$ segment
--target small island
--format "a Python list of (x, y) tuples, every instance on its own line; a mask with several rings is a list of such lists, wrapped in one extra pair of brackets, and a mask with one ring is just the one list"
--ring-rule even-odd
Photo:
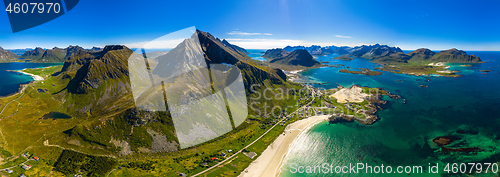
[(349, 56), (350, 55), (344, 54), (346, 55), (337, 56), (339, 57), (335, 57), (332, 59), (344, 60), (349, 61), (355, 59)]
[(356, 74), (367, 75), (371, 76), (382, 75), (383, 72), (377, 71), (373, 71), (367, 68), (360, 68), (360, 71), (351, 70), (347, 69), (343, 69), (339, 70), (339, 72), (346, 73)]

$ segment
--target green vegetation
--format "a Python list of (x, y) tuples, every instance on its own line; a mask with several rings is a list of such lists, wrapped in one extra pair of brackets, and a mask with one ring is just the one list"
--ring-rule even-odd
[(58, 162), (55, 165), (55, 170), (67, 175), (80, 174), (78, 173), (84, 174), (87, 176), (103, 176), (112, 169), (116, 163), (117, 163), (115, 159), (107, 157), (94, 156), (83, 154), (73, 151), (68, 150), (64, 150), (59, 158)]
[(373, 71), (369, 69), (365, 68), (361, 68), (360, 67), (361, 71), (356, 71), (352, 70), (344, 69), (339, 70), (339, 72), (355, 74), (370, 75), (368, 76), (382, 75), (382, 72), (378, 71)]

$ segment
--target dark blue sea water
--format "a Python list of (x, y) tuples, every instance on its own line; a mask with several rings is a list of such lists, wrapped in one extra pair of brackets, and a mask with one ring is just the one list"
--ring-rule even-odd
[[(467, 54), (474, 54), (487, 63), (474, 64), (470, 67), (465, 67), (460, 64), (449, 64), (451, 70), (459, 70), (463, 76), (458, 78), (434, 77), (422, 77), (394, 74), (386, 72), (379, 76), (370, 76), (339, 73), (339, 68), (328, 67), (313, 69), (302, 73), (302, 81), (307, 82), (314, 81), (331, 83), (325, 85), (327, 89), (336, 87), (336, 83), (346, 86), (354, 84), (373, 87), (381, 87), (406, 99), (406, 105), (400, 100), (392, 100), (388, 98), (389, 102), (385, 110), (379, 111), (378, 116), (382, 119), (371, 126), (364, 126), (353, 123), (329, 125), (325, 123), (318, 124), (297, 139), (285, 160), (282, 169), (281, 176), (298, 176), (292, 172), (291, 164), (306, 166), (327, 163), (338, 165), (349, 165), (349, 163), (366, 163), (370, 165), (401, 166), (422, 166), (426, 169), (429, 163), (439, 163), (441, 171), (446, 163), (493, 162), (500, 162), (500, 156), (500, 93), (500, 52), (479, 52), (471, 51)], [(483, 152), (467, 153), (444, 153), (431, 140), (438, 136), (452, 136), (461, 138), (449, 146), (456, 147), (480, 147)], [(330, 61), (334, 64), (341, 64), (355, 68), (375, 68), (376, 64), (360, 59), (345, 61), (331, 59), (334, 55), (329, 55), (316, 58), (320, 61)], [(334, 176), (381, 176), (381, 174), (337, 174)], [(424, 174), (411, 174), (411, 176), (440, 176), (444, 174), (430, 174), (426, 170)], [(300, 174), (300, 176), (331, 176), (332, 174), (315, 173), (317, 174)], [(392, 174), (388, 176), (408, 176), (408, 174)], [(478, 70), (491, 70), (491, 72), (482, 72)], [(425, 82), (426, 78), (430, 78), (430, 82)], [(418, 87), (426, 84), (427, 88)], [(484, 174), (489, 177), (494, 174)]]
[(28, 75), (25, 75), (20, 73), (8, 71), (6, 70), (21, 70), (27, 68), (38, 68), (57, 65), (62, 65), (62, 63), (29, 63), (19, 62), (15, 62), (13, 63), (0, 63), (0, 96), (6, 96), (14, 93), (18, 91), (20, 87), (21, 84), (25, 84), (30, 82), (33, 81), (32, 77)]
[(251, 58), (255, 60), (259, 60), (264, 61), (267, 59), (260, 57), (264, 54), (263, 52), (267, 51), (264, 49), (246, 49), (249, 54), (247, 55)]

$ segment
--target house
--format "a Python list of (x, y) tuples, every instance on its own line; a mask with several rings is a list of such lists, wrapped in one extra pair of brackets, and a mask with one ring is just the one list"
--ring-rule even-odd
[(186, 174), (184, 173), (180, 173), (179, 176), (186, 176)]
[(22, 165), (21, 168), (25, 170), (29, 170), (31, 167), (31, 165)]
[(10, 169), (6, 169), (4, 170), (8, 173), (12, 173), (14, 172)]
[(37, 156), (35, 156), (32, 158), (36, 161), (39, 161), (41, 159)]
[(218, 159), (219, 158), (213, 157), (212, 156), (211, 160), (214, 161)]
[(19, 177), (27, 177), (23, 174), (20, 174)]
[(232, 150), (228, 150), (229, 153), (232, 153), (234, 151)]
[(203, 166), (207, 166), (209, 164), (207, 162), (203, 162), (202, 165)]
[(221, 154), (222, 157), (225, 157), (226, 155), (223, 151)]

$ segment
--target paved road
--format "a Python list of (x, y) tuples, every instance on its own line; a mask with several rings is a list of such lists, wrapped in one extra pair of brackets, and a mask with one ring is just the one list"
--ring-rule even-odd
[(307, 104), (296, 110), (292, 113), (284, 117), (259, 137), (251, 143), (246, 146), (232, 155), (228, 158), (205, 170), (194, 175), (192, 176), (194, 177), (200, 175), (209, 171), (219, 166), (240, 153), (245, 149), (249, 147), (255, 143), (259, 140), (264, 136), (276, 126), (287, 118), (293, 115), (300, 110), (305, 108), (308, 104), (312, 104), (312, 103), (315, 99), (315, 93), (313, 89), (312, 94), (312, 101)]

